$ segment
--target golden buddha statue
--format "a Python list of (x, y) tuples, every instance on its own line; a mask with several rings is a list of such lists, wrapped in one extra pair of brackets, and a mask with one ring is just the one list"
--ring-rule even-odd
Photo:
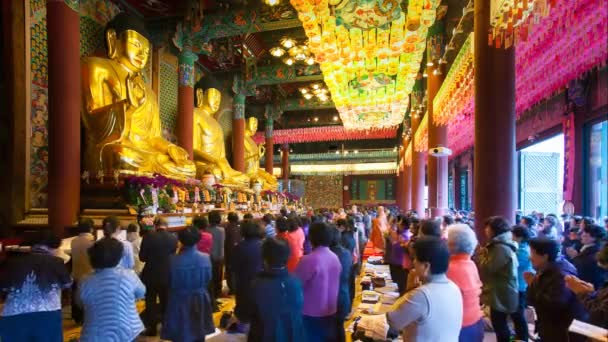
[(256, 133), (258, 126), (258, 120), (254, 117), (247, 118), (244, 141), (245, 159), (245, 172), (250, 178), (252, 183), (258, 182), (262, 183), (263, 189), (268, 190), (276, 190), (278, 187), (278, 181), (275, 177), (259, 167), (261, 155), (264, 155), (265, 149), (263, 145), (258, 146), (253, 139), (253, 135)]
[(105, 31), (106, 46), (109, 58), (85, 57), (81, 62), (83, 107), (82, 118), (86, 132), (85, 169), (93, 172), (115, 170), (148, 173), (159, 173), (169, 177), (182, 179), (195, 176), (195, 166), (184, 149), (163, 139), (161, 132), (160, 113), (153, 91), (144, 82), (141, 73), (147, 62), (150, 54), (150, 44), (142, 24), (122, 12), (109, 22)]
[(194, 110), (193, 139), (193, 148), (194, 156), (197, 172), (197, 178), (201, 178), (204, 173), (212, 173), (220, 183), (249, 187), (249, 178), (242, 173), (232, 169), (226, 158), (224, 138), (222, 128), (219, 122), (212, 116), (219, 110), (221, 99), (221, 92), (214, 88), (207, 89), (204, 93), (200, 88), (196, 90), (196, 106)]

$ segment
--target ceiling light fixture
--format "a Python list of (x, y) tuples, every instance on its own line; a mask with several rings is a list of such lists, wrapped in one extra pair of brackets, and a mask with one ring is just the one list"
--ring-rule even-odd
[(314, 97), (321, 102), (326, 102), (330, 100), (330, 95), (328, 90), (323, 83), (314, 83), (298, 88), (299, 91), (306, 100), (310, 100)]
[(269, 50), (269, 51), (272, 56), (277, 57), (282, 57), (285, 53), (286, 52), (283, 48), (279, 47), (274, 47)]
[(315, 59), (308, 47), (307, 42), (300, 44), (294, 39), (289, 37), (285, 37), (279, 40), (280, 46), (276, 46), (268, 50), (271, 55), (275, 57), (280, 58), (287, 54), (288, 59), (283, 59), (283, 62), (288, 65), (292, 65), (299, 61), (308, 65), (312, 65), (315, 63)]
[(319, 118), (318, 117), (314, 117), (314, 121), (317, 122), (319, 121)]
[(332, 119), (334, 120), (332, 121), (338, 121), (338, 116), (334, 115)]
[(283, 38), (280, 41), (281, 44), (284, 48), (289, 49), (295, 46), (296, 45), (296, 41), (294, 39), (287, 37)]
[(269, 6), (274, 6), (278, 5), (280, 1), (278, 0), (264, 0), (264, 4), (265, 3)]

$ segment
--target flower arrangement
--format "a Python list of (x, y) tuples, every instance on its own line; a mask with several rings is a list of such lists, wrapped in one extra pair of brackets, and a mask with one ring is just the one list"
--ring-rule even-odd
[[(189, 179), (185, 181), (180, 181), (163, 176), (159, 174), (155, 174), (151, 177), (145, 176), (128, 176), (124, 178), (124, 193), (128, 205), (139, 207), (152, 207), (157, 208), (165, 212), (170, 212), (176, 210), (176, 198), (186, 204), (191, 204), (205, 202), (211, 202), (215, 195), (215, 191), (211, 191), (209, 198), (202, 195), (201, 190), (203, 188), (200, 181), (195, 179)], [(181, 193), (186, 196), (177, 196)]]

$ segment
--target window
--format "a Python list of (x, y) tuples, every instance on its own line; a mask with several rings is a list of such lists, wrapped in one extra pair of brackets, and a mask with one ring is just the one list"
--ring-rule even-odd
[(547, 139), (521, 150), (520, 155), (520, 178), (519, 182), (520, 194), (519, 198), (520, 202), (520, 208), (524, 213), (528, 213), (532, 211), (539, 211), (546, 214), (551, 213), (557, 214), (561, 212), (563, 197), (564, 142), (564, 135), (560, 134), (548, 139)]
[(589, 133), (587, 167), (587, 183), (586, 201), (588, 214), (598, 219), (608, 215), (608, 120), (591, 125)]

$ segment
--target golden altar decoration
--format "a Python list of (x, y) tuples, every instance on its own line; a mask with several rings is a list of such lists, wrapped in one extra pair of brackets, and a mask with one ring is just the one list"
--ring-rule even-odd
[(84, 57), (81, 62), (81, 79), (83, 102), (82, 119), (86, 132), (84, 169), (92, 172), (110, 174), (117, 170), (123, 173), (154, 174), (158, 173), (175, 178), (183, 179), (196, 176), (194, 162), (188, 160), (188, 153), (182, 148), (163, 139), (162, 135), (159, 108), (152, 90), (144, 81), (141, 73), (150, 55), (150, 43), (141, 23), (121, 12), (107, 24), (105, 35), (109, 58), (93, 57)]
[(346, 129), (367, 129), (371, 127), (392, 127), (400, 124), (409, 104), (409, 94), (412, 90), (426, 46), (426, 39), (429, 27), (434, 23), (439, 0), (409, 0), (406, 14), (397, 1), (361, 0), (342, 1), (338, 0), (291, 0), (309, 40), (308, 45), (320, 66), (334, 102)]
[(257, 182), (261, 182), (263, 190), (276, 190), (278, 187), (278, 183), (277, 178), (260, 168), (260, 160), (265, 151), (265, 147), (261, 144), (259, 145), (254, 141), (253, 136), (256, 134), (258, 126), (258, 120), (254, 117), (248, 118), (246, 123), (244, 143), (245, 161), (245, 172), (250, 179), (251, 184), (255, 184)]
[(204, 91), (200, 88), (196, 90), (196, 106), (194, 110), (193, 137), (193, 151), (197, 174), (197, 178), (201, 179), (207, 174), (213, 174), (218, 182), (227, 185), (235, 185), (245, 187), (249, 187), (249, 178), (244, 174), (233, 169), (226, 158), (224, 137), (222, 128), (219, 123), (213, 116), (219, 109), (221, 101), (221, 92), (217, 89), (211, 88)]

